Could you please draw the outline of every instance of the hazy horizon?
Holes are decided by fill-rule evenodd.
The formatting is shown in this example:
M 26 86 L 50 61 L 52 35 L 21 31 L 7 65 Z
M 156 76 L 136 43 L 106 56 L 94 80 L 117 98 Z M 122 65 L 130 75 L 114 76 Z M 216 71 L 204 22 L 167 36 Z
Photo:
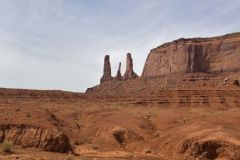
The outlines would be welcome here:
M 184 0 L 180 2 L 179 0 L 154 0 L 150 1 L 142 0 L 124 0 L 120 1 L 112 0 L 89 0 L 87 1 L 81 0 L 0 0 L 0 87 L 9 88 L 41 89 L 46 90 L 54 89 L 58 90 L 77 91 L 83 92 L 88 88 L 98 84 L 102 74 L 104 56 L 109 53 L 112 67 L 112 75 L 115 76 L 118 66 L 118 62 L 122 61 L 122 75 L 125 70 L 125 65 L 126 53 L 131 52 L 134 62 L 134 69 L 137 74 L 141 75 L 144 63 L 150 50 L 166 42 L 181 38 L 206 37 L 218 36 L 240 31 L 240 23 L 237 19 L 240 14 L 240 1 L 231 0 L 227 1 L 221 0 L 206 0 L 200 1 Z

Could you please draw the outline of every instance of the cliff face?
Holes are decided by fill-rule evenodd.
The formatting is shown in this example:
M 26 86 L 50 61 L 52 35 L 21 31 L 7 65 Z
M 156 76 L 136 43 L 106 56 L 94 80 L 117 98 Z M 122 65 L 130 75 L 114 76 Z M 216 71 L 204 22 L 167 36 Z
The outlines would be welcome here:
M 48 151 L 65 153 L 71 150 L 70 141 L 69 143 L 69 138 L 60 131 L 59 131 L 55 129 L 46 129 L 32 126 L 22 125 L 0 125 L 0 143 L 4 142 L 4 140 L 11 140 L 16 145 L 22 146 L 24 148 L 34 148 L 32 147 L 43 149 L 44 151 Z
M 231 34 L 219 37 L 209 38 L 180 39 L 169 43 L 164 44 L 152 50 L 149 54 L 144 67 L 142 75 L 144 77 L 155 77 L 160 76 L 171 73 L 185 73 L 208 72 L 215 72 L 232 71 L 240 69 L 240 33 Z

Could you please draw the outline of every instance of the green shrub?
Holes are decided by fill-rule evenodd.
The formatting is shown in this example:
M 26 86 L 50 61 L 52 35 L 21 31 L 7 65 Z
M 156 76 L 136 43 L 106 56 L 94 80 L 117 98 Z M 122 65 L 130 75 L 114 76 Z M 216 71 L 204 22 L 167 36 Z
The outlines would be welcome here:
M 10 153 L 12 151 L 12 147 L 13 145 L 12 141 L 5 141 L 1 144 L 0 145 L 1 152 L 6 153 Z

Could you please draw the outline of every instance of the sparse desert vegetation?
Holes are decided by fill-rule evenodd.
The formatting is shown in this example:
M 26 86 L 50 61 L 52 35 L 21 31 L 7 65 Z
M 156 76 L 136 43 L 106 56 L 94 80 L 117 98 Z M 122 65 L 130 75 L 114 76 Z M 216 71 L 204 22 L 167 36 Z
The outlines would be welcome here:
M 11 141 L 6 140 L 0 144 L 0 152 L 3 154 L 7 153 L 11 153 L 13 148 L 13 142 Z

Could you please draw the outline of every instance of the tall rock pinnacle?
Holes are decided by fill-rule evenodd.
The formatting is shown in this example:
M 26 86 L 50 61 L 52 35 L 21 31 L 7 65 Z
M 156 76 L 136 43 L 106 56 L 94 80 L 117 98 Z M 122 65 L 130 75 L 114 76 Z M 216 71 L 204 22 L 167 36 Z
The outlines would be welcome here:
M 100 83 L 102 83 L 106 81 L 108 81 L 112 79 L 111 72 L 111 71 L 110 56 L 108 55 L 106 55 L 104 59 L 104 64 L 103 75 L 100 81 Z
M 124 79 L 131 79 L 139 77 L 138 76 L 133 70 L 133 61 L 131 55 L 131 53 L 129 53 L 127 54 L 126 67 L 126 71 L 124 75 Z
M 119 65 L 116 77 L 114 78 L 117 80 L 122 80 L 121 69 L 121 62 L 119 62 Z

